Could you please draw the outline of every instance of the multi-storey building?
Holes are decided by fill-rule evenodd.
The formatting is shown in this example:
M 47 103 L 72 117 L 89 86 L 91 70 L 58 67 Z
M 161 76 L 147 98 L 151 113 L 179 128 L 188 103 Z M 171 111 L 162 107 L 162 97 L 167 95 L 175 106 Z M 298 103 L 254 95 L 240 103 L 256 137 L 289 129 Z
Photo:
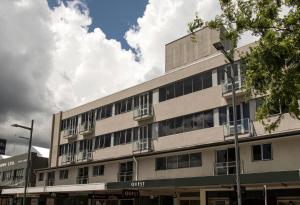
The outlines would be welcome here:
M 153 205 L 157 204 L 166 205 L 225 205 L 234 204 L 236 200 L 235 188 L 235 159 L 233 139 L 233 116 L 231 104 L 231 93 L 232 85 L 228 80 L 226 72 L 228 65 L 225 61 L 225 57 L 211 45 L 221 40 L 222 32 L 205 27 L 196 33 L 197 42 L 193 43 L 188 35 L 166 45 L 165 74 L 159 77 L 67 111 L 54 114 L 52 124 L 50 163 L 48 168 L 38 170 L 37 187 L 29 188 L 29 193 L 38 194 L 47 199 L 47 204 L 138 205 Z M 286 114 L 279 127 L 272 133 L 265 132 L 262 125 L 255 120 L 255 113 L 261 102 L 261 98 L 246 99 L 242 88 L 244 67 L 239 62 L 240 56 L 236 54 L 236 62 L 234 68 L 237 91 L 237 114 L 241 162 L 241 181 L 243 188 L 243 204 L 264 204 L 265 197 L 269 204 L 300 204 L 300 179 L 299 174 L 300 162 L 299 158 L 300 122 Z M 269 120 L 276 119 L 277 114 L 286 111 L 279 105 Z M 237 53 L 247 52 L 253 43 L 237 49 Z M 17 189 L 5 190 L 2 194 L 22 193 Z M 223 42 L 227 49 L 231 42 Z
M 27 154 L 20 154 L 22 155 L 17 155 L 3 159 L 0 160 L 0 186 L 1 190 L 3 189 L 19 187 L 24 187 L 25 177 L 25 171 L 27 164 Z M 48 159 L 43 157 L 38 156 L 38 154 L 34 152 L 31 152 L 31 163 L 32 161 L 29 171 L 30 178 L 29 176 L 28 186 L 35 186 L 36 182 L 36 175 L 34 171 L 35 169 L 47 167 L 48 163 Z M 11 200 L 10 201 L 10 196 L 0 195 L 0 205 L 9 205 Z

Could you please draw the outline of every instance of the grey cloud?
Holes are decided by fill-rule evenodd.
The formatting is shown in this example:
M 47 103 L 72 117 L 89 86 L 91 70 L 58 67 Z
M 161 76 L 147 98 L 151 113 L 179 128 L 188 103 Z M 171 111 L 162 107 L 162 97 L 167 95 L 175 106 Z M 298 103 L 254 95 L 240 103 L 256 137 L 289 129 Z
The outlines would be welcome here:
M 50 98 L 51 94 L 47 88 L 46 83 L 52 68 L 51 52 L 54 44 L 54 39 L 49 26 L 50 18 L 50 11 L 46 1 L 29 1 L 5 0 L 1 1 L 0 12 L 0 22 L 1 26 L 0 39 L 0 127 L 5 127 L 1 132 L 0 137 L 8 139 L 10 145 L 8 146 L 11 152 L 11 144 L 24 144 L 24 142 L 13 139 L 13 133 L 22 131 L 15 131 L 11 128 L 7 128 L 11 122 L 19 122 L 26 125 L 33 118 L 37 118 L 36 129 L 38 136 L 35 141 L 35 144 L 49 146 L 49 132 L 49 128 L 43 127 L 42 122 L 44 122 L 51 126 L 51 106 L 53 103 Z

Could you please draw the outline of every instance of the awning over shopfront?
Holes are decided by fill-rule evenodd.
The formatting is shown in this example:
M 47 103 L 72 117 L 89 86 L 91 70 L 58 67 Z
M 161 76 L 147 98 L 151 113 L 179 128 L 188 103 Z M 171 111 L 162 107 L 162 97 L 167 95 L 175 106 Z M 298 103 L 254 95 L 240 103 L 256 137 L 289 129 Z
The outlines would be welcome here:
M 104 183 L 93 183 L 89 184 L 80 184 L 64 185 L 50 186 L 34 187 L 30 187 L 27 189 L 27 193 L 31 194 L 42 193 L 52 193 L 61 192 L 59 193 L 66 192 L 68 193 L 73 192 L 78 192 L 93 191 L 97 191 L 106 190 L 106 184 Z M 6 195 L 19 194 L 23 194 L 24 192 L 24 188 L 13 188 L 9 189 L 3 189 L 1 194 Z
M 130 188 L 147 189 L 164 188 L 187 187 L 215 186 L 230 185 L 230 186 L 235 184 L 235 175 L 222 175 L 220 176 L 209 176 L 197 177 L 183 178 L 163 179 L 145 180 L 130 182 L 115 182 L 107 183 L 107 189 L 109 190 L 126 189 Z M 283 183 L 287 183 L 291 182 L 298 183 L 300 182 L 300 170 L 294 170 L 292 171 L 285 171 L 271 172 L 257 173 L 241 174 L 241 183 L 245 185 L 249 184 L 262 184 Z

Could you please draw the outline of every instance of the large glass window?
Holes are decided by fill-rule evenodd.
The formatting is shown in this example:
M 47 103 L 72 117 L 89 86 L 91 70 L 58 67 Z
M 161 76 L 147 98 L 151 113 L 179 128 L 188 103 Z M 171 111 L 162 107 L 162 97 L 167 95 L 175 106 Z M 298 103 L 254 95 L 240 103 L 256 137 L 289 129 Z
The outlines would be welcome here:
M 120 181 L 132 181 L 133 173 L 133 163 L 132 161 L 128 161 L 130 162 L 120 163 L 119 182 Z
M 210 71 L 206 71 L 206 72 L 192 76 L 188 78 L 167 85 L 160 88 L 159 91 L 159 100 L 160 102 L 184 95 L 204 89 L 211 87 L 212 87 L 212 72 Z
M 99 149 L 109 147 L 111 146 L 111 134 L 107 134 L 105 135 L 97 136 L 95 139 L 95 149 Z
M 184 168 L 197 167 L 202 166 L 202 157 L 201 153 L 194 153 L 190 154 L 176 155 L 171 156 L 156 158 L 155 160 L 155 164 L 156 170 L 162 170 L 171 169 Z
M 252 153 L 253 159 L 254 161 L 263 160 L 272 160 L 272 148 L 271 144 L 263 144 L 259 145 L 256 145 L 252 146 Z
M 121 114 L 127 112 L 131 111 L 132 110 L 133 102 L 133 97 L 132 97 L 125 99 L 115 103 L 115 115 Z
M 227 107 L 225 106 L 223 107 L 221 107 L 217 110 L 219 110 L 219 124 L 221 125 L 225 125 L 227 122 Z
M 192 114 L 162 121 L 158 123 L 159 129 L 159 137 L 163 136 L 186 132 L 193 130 L 206 128 L 213 127 L 214 125 L 213 112 L 214 111 L 210 110 L 204 112 Z
M 101 107 L 96 110 L 96 118 L 97 120 L 101 120 L 112 116 L 112 105 L 110 104 L 108 105 L 106 105 Z

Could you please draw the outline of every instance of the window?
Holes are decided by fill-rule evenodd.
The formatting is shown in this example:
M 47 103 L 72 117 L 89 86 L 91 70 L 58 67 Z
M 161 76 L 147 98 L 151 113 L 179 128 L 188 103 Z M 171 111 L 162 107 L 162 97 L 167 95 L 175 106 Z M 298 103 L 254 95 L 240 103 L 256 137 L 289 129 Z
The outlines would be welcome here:
M 162 158 L 158 158 L 154 161 L 156 161 L 156 170 L 165 170 L 166 168 L 166 157 L 160 157 Z
M 24 173 L 24 169 L 16 169 L 18 170 L 14 170 L 14 177 L 13 175 L 14 180 L 19 181 L 21 181 L 23 179 Z
M 132 161 L 128 161 L 130 162 L 120 163 L 120 170 L 119 177 L 119 181 L 132 181 L 133 173 L 133 163 Z
M 183 95 L 183 89 L 184 85 L 183 87 L 183 81 L 179 81 L 175 83 L 175 97 L 178 97 Z
M 73 116 L 75 117 L 68 118 L 61 121 L 61 130 L 71 130 L 67 133 L 69 134 L 73 134 L 77 133 L 78 120 L 78 116 Z
M 120 101 L 116 103 L 115 104 L 115 115 L 121 114 L 127 112 L 128 112 L 132 110 L 133 102 L 133 97 L 131 97 Z
M 72 143 L 63 144 L 59 146 L 59 156 L 66 155 L 70 155 L 75 154 L 76 150 L 76 142 L 70 142 Z
M 199 75 L 195 75 L 193 78 L 193 92 L 194 92 L 198 91 L 202 89 L 202 77 L 200 73 Z
M 206 88 L 212 87 L 212 72 L 210 71 L 208 71 L 202 74 L 203 79 L 202 77 L 203 81 L 203 89 L 207 89 Z
M 194 153 L 190 154 L 178 155 L 164 157 L 156 158 L 155 160 L 155 164 L 156 170 L 164 170 L 171 169 L 184 168 L 197 167 L 202 166 L 202 157 L 201 153 Z
M 259 145 L 256 145 L 252 146 L 252 153 L 253 159 L 254 161 L 265 160 L 272 160 L 272 148 L 271 144 L 263 144 Z
M 104 165 L 97 165 L 99 166 L 94 166 L 93 169 L 93 176 L 100 176 L 104 175 Z
M 174 98 L 174 84 L 170 84 L 170 85 L 166 87 L 166 100 L 168 100 Z
M 189 161 L 190 159 L 188 154 L 184 155 L 179 155 L 178 158 L 178 168 L 184 168 L 189 167 L 189 163 L 190 165 Z
M 212 126 L 214 126 L 213 111 L 211 110 L 212 111 L 208 111 L 204 112 L 204 128 L 214 127 Z
M 193 153 L 195 154 L 190 154 L 190 167 L 195 167 L 202 166 L 202 154 L 200 153 Z
M 97 120 L 101 120 L 112 116 L 112 105 L 110 104 L 108 105 L 106 105 L 101 107 L 97 109 L 96 114 L 96 118 Z
M 204 112 L 192 114 L 162 121 L 158 123 L 159 131 L 159 137 L 185 132 L 187 132 L 193 130 L 207 128 L 212 127 L 214 126 L 213 111 L 214 110 L 210 110 Z
M 100 149 L 108 147 L 112 146 L 111 145 L 111 134 L 105 134 L 107 135 L 97 136 L 95 139 L 95 149 Z
M 203 73 L 192 76 L 182 80 L 177 81 L 177 82 L 166 85 L 160 88 L 159 89 L 159 102 L 160 102 L 184 95 L 204 89 L 211 87 L 212 87 L 212 71 L 208 71 Z
M 131 142 L 132 140 L 132 133 L 131 135 L 132 129 L 129 129 L 120 131 L 114 133 L 114 145 L 126 144 Z
M 217 110 L 219 110 L 219 124 L 221 125 L 225 125 L 227 122 L 227 107 L 225 106 L 223 107 L 221 107 Z
M 190 93 L 193 92 L 193 83 L 192 78 L 188 78 L 184 80 L 184 93 L 185 95 Z
M 42 172 L 40 173 L 39 173 L 38 177 L 39 175 L 38 180 L 39 181 L 44 181 L 44 173 Z
M 178 162 L 177 155 L 175 156 L 168 156 L 167 159 L 167 169 L 176 169 L 178 165 Z
M 68 179 L 68 170 L 66 169 L 64 170 L 60 170 L 59 174 L 59 178 L 60 180 L 67 179 Z
M 12 171 L 11 170 L 9 171 L 4 171 L 3 174 L 2 181 L 8 181 L 12 179 Z
M 193 130 L 193 115 L 188 115 L 184 117 L 184 130 L 185 132 Z

